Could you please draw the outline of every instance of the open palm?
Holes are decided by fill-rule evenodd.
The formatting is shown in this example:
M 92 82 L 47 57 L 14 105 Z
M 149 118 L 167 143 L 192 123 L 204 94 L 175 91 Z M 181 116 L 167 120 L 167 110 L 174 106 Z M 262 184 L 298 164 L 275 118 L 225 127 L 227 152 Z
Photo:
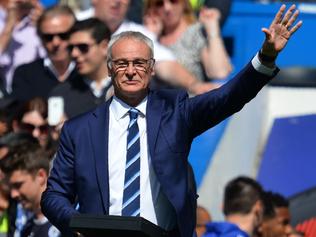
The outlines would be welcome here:
M 285 14 L 284 14 L 286 7 L 284 3 L 280 8 L 271 24 L 268 28 L 262 28 L 262 30 L 265 34 L 266 37 L 262 48 L 262 52 L 266 55 L 272 56 L 276 56 L 286 45 L 288 41 L 291 37 L 302 25 L 302 20 L 294 24 L 299 14 L 299 12 L 294 4 L 289 8 Z

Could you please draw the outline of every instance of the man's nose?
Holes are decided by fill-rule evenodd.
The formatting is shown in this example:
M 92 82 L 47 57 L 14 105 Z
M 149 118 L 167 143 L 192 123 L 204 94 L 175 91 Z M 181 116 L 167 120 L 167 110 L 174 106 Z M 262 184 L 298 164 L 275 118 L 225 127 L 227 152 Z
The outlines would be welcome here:
M 41 134 L 39 128 L 34 128 L 34 130 L 32 132 L 32 136 L 36 138 L 38 138 L 40 135 Z
M 13 188 L 12 188 L 10 192 L 11 196 L 13 199 L 17 199 L 20 195 L 19 191 L 17 189 Z
M 133 62 L 129 62 L 126 70 L 126 74 L 130 75 L 134 75 L 136 72 L 136 70 L 133 64 Z
M 54 35 L 52 41 L 53 45 L 55 45 L 55 46 L 60 44 L 61 40 L 59 36 L 58 35 Z

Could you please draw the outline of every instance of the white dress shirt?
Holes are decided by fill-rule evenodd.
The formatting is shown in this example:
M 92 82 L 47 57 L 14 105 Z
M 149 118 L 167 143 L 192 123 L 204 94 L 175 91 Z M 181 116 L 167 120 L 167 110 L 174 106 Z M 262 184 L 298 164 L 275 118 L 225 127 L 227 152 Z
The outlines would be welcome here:
M 167 230 L 170 230 L 174 228 L 176 224 L 176 219 L 175 214 L 171 205 L 161 190 L 161 186 L 157 179 L 156 175 L 153 169 L 149 152 L 147 140 L 146 114 L 147 96 L 136 108 L 140 113 L 137 120 L 140 136 L 140 192 L 140 216 L 161 227 Z M 114 96 L 109 108 L 109 130 L 108 153 L 108 159 L 110 200 L 109 215 L 121 215 L 123 195 L 125 171 L 126 157 L 127 129 L 130 120 L 128 111 L 131 107 L 116 97 Z

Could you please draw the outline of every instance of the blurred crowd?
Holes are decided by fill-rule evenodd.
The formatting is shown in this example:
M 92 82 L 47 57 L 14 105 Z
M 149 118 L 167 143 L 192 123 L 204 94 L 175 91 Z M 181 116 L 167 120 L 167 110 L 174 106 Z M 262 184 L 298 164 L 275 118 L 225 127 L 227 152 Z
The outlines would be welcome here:
M 113 95 L 112 84 L 107 65 L 107 45 L 112 35 L 128 30 L 139 31 L 151 38 L 154 42 L 155 74 L 150 88 L 183 88 L 192 96 L 218 88 L 229 76 L 233 68 L 221 34 L 221 28 L 229 12 L 231 1 L 205 0 L 203 4 L 198 1 L 180 0 L 103 0 L 81 1 L 62 1 L 58 4 L 46 8 L 37 0 L 0 0 L 0 190 L 0 236 L 59 236 L 58 230 L 52 226 L 41 212 L 40 203 L 41 194 L 45 188 L 51 162 L 57 149 L 60 130 L 65 121 L 95 108 Z M 227 225 L 232 222 L 249 236 L 276 237 L 289 236 L 294 237 L 294 229 L 289 226 L 289 219 L 280 221 L 278 208 L 274 194 L 263 192 L 255 195 L 254 200 L 249 200 L 251 205 L 240 211 L 237 201 L 230 205 L 230 198 L 235 198 L 236 193 L 225 196 L 224 212 L 227 217 Z M 218 236 L 211 233 L 220 228 L 212 222 L 205 209 L 199 207 L 197 222 L 197 231 L 200 237 L 205 231 L 205 236 Z M 230 185 L 247 185 L 248 180 L 252 184 L 248 178 L 239 178 Z M 276 235 L 270 234 L 279 224 L 285 233 Z M 243 215 L 241 224 L 234 220 Z M 288 208 L 287 201 L 282 199 L 285 204 L 284 208 Z M 243 217 L 249 213 L 250 218 Z M 134 60 L 133 66 L 138 67 Z M 240 190 L 243 195 L 249 195 Z M 251 221 L 246 225 L 246 219 Z

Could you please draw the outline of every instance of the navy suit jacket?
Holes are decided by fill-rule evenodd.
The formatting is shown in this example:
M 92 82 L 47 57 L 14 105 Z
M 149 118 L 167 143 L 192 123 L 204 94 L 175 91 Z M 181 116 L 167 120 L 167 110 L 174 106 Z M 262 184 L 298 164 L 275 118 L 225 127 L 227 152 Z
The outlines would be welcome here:
M 239 110 L 256 95 L 259 91 L 271 78 L 258 72 L 250 64 L 233 79 L 220 88 L 190 99 L 184 91 L 176 90 L 150 91 L 148 97 L 146 118 L 149 150 L 154 170 L 161 185 L 162 190 L 172 205 L 177 216 L 177 224 L 182 237 L 190 237 L 194 234 L 195 220 L 195 204 L 197 195 L 195 190 L 190 190 L 188 186 L 187 160 L 192 140 L 197 136 Z M 76 198 L 80 205 L 79 213 L 103 214 L 107 215 L 109 211 L 108 143 L 109 117 L 110 100 L 95 110 L 68 121 L 64 125 L 60 140 L 60 146 L 48 182 L 47 188 L 42 197 L 42 211 L 55 226 L 66 234 L 71 216 L 78 212 L 72 207 Z

